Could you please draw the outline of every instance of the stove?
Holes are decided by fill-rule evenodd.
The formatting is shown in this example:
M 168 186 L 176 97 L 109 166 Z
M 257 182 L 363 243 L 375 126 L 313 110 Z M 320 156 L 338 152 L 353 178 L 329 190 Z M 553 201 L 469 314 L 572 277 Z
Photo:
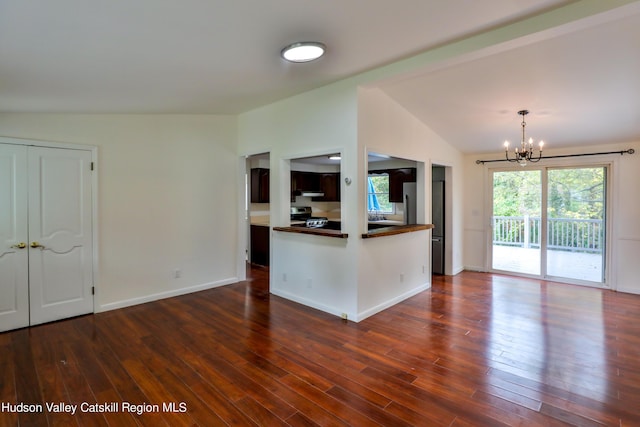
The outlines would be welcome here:
M 310 228 L 321 228 L 326 226 L 329 220 L 325 217 L 312 217 L 307 219 L 305 223 L 305 227 Z
M 291 207 L 290 214 L 290 219 L 293 221 L 304 221 L 304 223 L 296 224 L 291 224 L 294 226 L 301 226 L 309 228 L 321 228 L 326 226 L 329 220 L 325 217 L 312 217 L 312 208 L 308 206 L 304 207 Z

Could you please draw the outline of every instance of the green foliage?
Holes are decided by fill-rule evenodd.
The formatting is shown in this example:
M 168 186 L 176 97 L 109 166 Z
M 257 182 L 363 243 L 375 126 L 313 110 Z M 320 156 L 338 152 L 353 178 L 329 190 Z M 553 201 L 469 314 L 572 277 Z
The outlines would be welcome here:
M 376 193 L 389 193 L 389 174 L 380 174 L 378 175 L 369 175 L 372 181 Z
M 380 208 L 380 212 L 385 213 L 393 213 L 393 206 L 389 199 L 389 174 L 373 174 L 369 176 L 372 181 Z
M 548 203 L 549 207 L 548 216 L 552 218 L 595 219 L 603 219 L 605 204 L 604 177 L 605 168 L 561 169 L 550 170 L 548 176 Z
M 604 219 L 605 199 L 604 183 L 605 167 L 588 167 L 584 168 L 548 169 L 548 209 L 547 213 L 549 218 L 596 219 Z M 537 217 L 541 215 L 540 209 L 541 201 L 541 171 L 533 170 L 494 172 L 493 202 L 494 216 L 520 216 L 527 215 Z
M 536 216 L 540 216 L 541 194 L 541 172 L 534 170 L 524 170 L 520 171 L 496 172 L 494 174 L 493 204 L 494 216 L 521 216 L 525 215 Z

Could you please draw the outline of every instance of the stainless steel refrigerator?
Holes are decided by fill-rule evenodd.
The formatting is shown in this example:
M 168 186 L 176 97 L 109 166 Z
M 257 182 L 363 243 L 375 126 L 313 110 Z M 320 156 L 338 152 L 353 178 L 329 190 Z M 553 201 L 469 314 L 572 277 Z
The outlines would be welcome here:
M 404 220 L 404 224 L 416 224 L 417 212 L 416 197 L 417 193 L 416 188 L 416 182 L 404 182 L 403 185 Z
M 445 233 L 444 223 L 445 215 L 445 191 L 444 168 L 438 168 L 434 167 L 432 185 L 432 222 L 434 226 L 432 230 L 432 274 L 444 274 L 444 255 Z

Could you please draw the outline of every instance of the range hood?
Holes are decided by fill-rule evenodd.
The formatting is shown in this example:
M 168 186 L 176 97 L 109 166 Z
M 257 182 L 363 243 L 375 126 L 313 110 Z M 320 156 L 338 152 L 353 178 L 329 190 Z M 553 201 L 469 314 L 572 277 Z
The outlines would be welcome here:
M 309 197 L 323 197 L 324 195 L 325 194 L 321 191 L 300 190 L 299 190 L 299 194 L 300 196 Z

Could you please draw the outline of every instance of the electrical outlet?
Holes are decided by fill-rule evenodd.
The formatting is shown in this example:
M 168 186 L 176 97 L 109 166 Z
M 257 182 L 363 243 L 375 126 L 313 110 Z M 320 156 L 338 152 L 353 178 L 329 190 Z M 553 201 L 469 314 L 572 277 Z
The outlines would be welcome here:
M 282 281 L 285 282 L 287 282 L 287 274 L 285 273 L 283 273 L 282 277 Z
M 310 289 L 313 287 L 312 280 L 313 279 L 309 278 L 307 280 L 307 288 Z
M 422 274 L 425 274 L 425 265 L 422 265 Z
M 400 282 L 403 283 L 404 281 L 404 273 L 401 273 L 400 276 Z
M 179 268 L 174 270 L 174 278 L 177 279 L 182 277 L 182 273 L 181 268 L 180 270 Z

